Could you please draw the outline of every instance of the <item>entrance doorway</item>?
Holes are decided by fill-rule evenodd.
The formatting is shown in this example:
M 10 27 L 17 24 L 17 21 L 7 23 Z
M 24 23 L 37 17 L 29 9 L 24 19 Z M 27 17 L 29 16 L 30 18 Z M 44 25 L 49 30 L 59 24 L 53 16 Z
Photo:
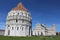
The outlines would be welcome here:
M 41 31 L 41 36 L 43 36 L 43 33 Z
M 10 35 L 10 30 L 8 30 L 8 35 Z

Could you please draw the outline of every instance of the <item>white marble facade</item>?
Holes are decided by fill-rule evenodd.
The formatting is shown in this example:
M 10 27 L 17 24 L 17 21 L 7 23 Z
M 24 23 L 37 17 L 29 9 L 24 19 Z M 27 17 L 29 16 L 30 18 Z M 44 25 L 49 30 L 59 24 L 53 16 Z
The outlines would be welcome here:
M 35 28 L 33 30 L 33 35 L 36 36 L 53 36 L 54 35 L 55 37 L 56 33 L 56 25 L 54 23 L 51 28 L 46 28 L 46 25 L 44 24 L 37 23 Z
M 13 9 L 8 13 L 6 23 L 6 27 L 5 34 L 3 35 L 8 36 L 31 36 L 32 28 L 32 19 L 31 14 L 27 11 L 29 10 L 27 10 L 23 7 L 22 3 L 19 3 L 16 8 Z
M 32 19 L 31 15 L 27 9 L 21 4 L 23 3 L 19 3 L 17 6 L 17 7 L 14 8 L 8 13 L 6 21 L 6 27 L 4 36 L 29 36 L 33 35 L 40 36 L 45 36 L 56 35 L 56 25 L 54 23 L 51 28 L 46 28 L 46 25 L 44 24 L 39 24 L 41 23 L 36 24 L 36 26 L 32 31 Z

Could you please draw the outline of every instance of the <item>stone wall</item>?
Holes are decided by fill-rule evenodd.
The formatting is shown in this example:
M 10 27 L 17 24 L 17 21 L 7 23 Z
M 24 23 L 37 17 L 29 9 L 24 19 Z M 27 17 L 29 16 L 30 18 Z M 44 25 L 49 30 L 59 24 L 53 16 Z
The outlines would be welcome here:
M 4 35 L 5 31 L 6 30 L 0 30 L 0 35 Z

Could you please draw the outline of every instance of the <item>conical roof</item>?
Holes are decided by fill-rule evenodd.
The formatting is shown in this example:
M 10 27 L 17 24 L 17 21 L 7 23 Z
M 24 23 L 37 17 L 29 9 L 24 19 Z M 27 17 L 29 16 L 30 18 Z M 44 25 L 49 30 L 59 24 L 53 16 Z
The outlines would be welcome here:
M 17 5 L 18 6 L 14 8 L 11 10 L 16 10 L 14 11 L 18 10 L 27 11 L 27 10 L 23 5 L 21 2 Z

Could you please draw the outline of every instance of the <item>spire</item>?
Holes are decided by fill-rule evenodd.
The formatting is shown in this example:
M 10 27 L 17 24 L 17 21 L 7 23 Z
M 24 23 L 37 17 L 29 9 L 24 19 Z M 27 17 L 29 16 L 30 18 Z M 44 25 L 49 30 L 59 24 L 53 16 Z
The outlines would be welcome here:
M 21 2 L 17 5 L 18 6 L 12 9 L 13 10 L 18 10 L 27 11 L 27 10 L 23 5 Z

